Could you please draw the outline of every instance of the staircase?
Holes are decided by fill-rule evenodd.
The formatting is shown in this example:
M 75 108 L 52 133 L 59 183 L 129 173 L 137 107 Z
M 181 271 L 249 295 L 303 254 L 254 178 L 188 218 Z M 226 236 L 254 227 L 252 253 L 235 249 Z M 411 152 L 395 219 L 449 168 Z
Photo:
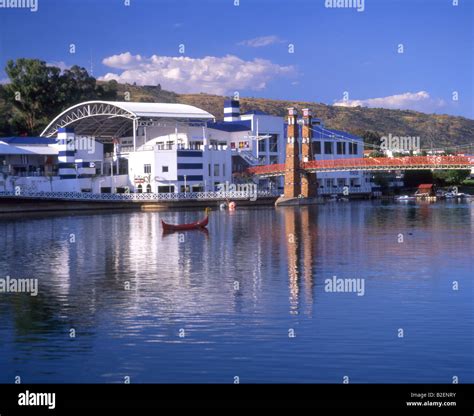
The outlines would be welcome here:
M 255 157 L 250 150 L 238 150 L 238 154 L 251 166 L 255 166 L 260 165 L 259 159 Z

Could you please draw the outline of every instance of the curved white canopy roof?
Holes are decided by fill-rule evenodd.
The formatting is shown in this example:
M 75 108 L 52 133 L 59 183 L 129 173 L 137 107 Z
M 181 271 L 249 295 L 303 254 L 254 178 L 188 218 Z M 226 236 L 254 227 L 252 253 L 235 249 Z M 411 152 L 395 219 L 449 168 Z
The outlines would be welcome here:
M 77 135 L 109 137 L 120 136 L 132 128 L 130 121 L 139 119 L 152 120 L 168 119 L 179 121 L 205 121 L 215 119 L 213 115 L 199 108 L 190 105 L 171 103 L 114 102 L 110 101 L 88 101 L 72 106 L 60 114 L 46 127 L 41 136 L 50 137 L 55 136 L 59 128 L 69 127 L 74 128 Z

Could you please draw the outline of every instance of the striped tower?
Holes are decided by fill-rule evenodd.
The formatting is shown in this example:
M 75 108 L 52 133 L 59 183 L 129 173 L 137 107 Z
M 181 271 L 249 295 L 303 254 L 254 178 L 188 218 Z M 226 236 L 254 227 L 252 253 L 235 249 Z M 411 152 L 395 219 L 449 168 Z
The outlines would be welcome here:
M 231 121 L 235 121 L 240 119 L 240 104 L 238 100 L 225 100 L 224 105 L 224 121 L 226 122 Z
M 76 154 L 75 143 L 75 135 L 73 129 L 67 128 L 59 128 L 57 137 L 58 143 L 58 161 L 59 175 L 60 179 L 67 179 L 76 178 L 77 172 L 76 173 L 75 158 Z
M 301 185 L 299 163 L 298 127 L 297 120 L 297 111 L 293 108 L 288 108 L 288 115 L 287 139 L 286 150 L 285 172 L 284 181 L 284 198 L 295 198 L 299 196 L 301 191 Z
M 312 149 L 312 114 L 310 109 L 303 109 L 302 143 L 302 148 L 301 150 L 303 162 L 308 162 L 314 160 Z M 317 197 L 317 179 L 315 173 L 309 173 L 305 171 L 302 171 L 301 178 L 301 192 L 304 197 L 309 198 Z

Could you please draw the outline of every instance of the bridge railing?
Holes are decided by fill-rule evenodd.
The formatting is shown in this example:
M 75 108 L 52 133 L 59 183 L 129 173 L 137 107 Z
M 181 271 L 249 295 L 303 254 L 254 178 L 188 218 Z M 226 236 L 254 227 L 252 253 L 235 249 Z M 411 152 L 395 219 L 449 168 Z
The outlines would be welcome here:
M 469 167 L 473 165 L 474 160 L 466 156 L 408 156 L 406 157 L 398 157 L 390 158 L 386 157 L 380 158 L 358 158 L 326 160 L 319 160 L 303 163 L 301 168 L 308 169 L 346 168 L 357 168 L 388 167 L 392 167 L 396 168 L 400 167 L 425 166 L 431 167 L 455 165 L 465 165 Z
M 328 170 L 335 170 L 339 169 L 344 170 L 385 169 L 399 169 L 419 167 L 422 168 L 436 168 L 443 167 L 463 168 L 470 169 L 474 167 L 474 158 L 466 156 L 409 156 L 405 157 L 397 157 L 391 158 L 387 157 L 377 158 L 353 158 L 325 160 L 316 160 L 308 162 L 302 162 L 300 167 L 305 170 L 321 171 Z M 249 174 L 262 176 L 279 175 L 284 174 L 285 168 L 285 164 L 273 164 L 271 165 L 257 166 L 246 169 Z
M 247 171 L 250 174 L 256 175 L 260 175 L 276 173 L 284 172 L 285 168 L 285 164 L 271 164 L 269 165 L 257 166 L 248 168 Z
M 176 193 L 130 193 L 118 194 L 71 192 L 0 192 L 0 198 L 37 199 L 71 200 L 88 201 L 114 201 L 118 202 L 123 201 L 173 201 L 188 200 L 192 201 L 201 200 L 223 200 L 227 199 L 240 200 L 269 197 L 275 197 L 280 195 L 279 191 L 260 190 L 255 193 L 244 191 L 216 192 L 198 192 Z

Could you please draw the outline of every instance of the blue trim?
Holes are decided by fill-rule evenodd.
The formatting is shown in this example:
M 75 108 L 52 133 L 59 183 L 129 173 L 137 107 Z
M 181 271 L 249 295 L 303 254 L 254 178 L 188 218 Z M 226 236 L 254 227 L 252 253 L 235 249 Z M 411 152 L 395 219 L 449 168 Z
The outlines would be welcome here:
M 60 128 L 56 131 L 59 133 L 74 133 L 74 129 L 72 128 L 66 128 L 62 127 L 64 128 Z
M 203 169 L 203 164 L 201 163 L 178 163 L 177 166 L 178 170 L 193 169 Z
M 229 132 L 234 132 L 251 131 L 251 120 L 236 120 L 232 121 L 228 121 L 218 122 L 213 123 L 209 122 L 207 123 L 207 127 L 212 129 Z
M 224 113 L 224 118 L 232 117 L 236 118 L 240 117 L 240 113 L 238 112 L 234 112 L 230 113 Z
M 237 100 L 228 99 L 224 101 L 224 106 L 225 108 L 232 107 L 240 108 L 240 102 Z
M 188 175 L 187 174 L 186 179 L 187 182 L 192 181 L 202 181 L 203 179 L 203 175 Z M 184 182 L 184 175 L 178 175 L 178 181 Z
M 71 157 L 75 156 L 76 152 L 71 150 L 66 150 L 68 151 L 59 151 L 58 153 L 58 157 Z
M 33 145 L 37 144 L 46 145 L 53 144 L 57 143 L 56 139 L 53 139 L 41 137 L 21 137 L 14 136 L 16 137 L 0 137 L 0 141 L 4 142 L 8 144 L 19 145 Z
M 71 163 L 62 162 L 58 163 L 58 168 L 61 169 L 75 169 L 76 167 L 75 163 Z
M 202 151 L 188 150 L 178 150 L 177 152 L 177 156 L 180 157 L 202 157 L 203 153 Z

